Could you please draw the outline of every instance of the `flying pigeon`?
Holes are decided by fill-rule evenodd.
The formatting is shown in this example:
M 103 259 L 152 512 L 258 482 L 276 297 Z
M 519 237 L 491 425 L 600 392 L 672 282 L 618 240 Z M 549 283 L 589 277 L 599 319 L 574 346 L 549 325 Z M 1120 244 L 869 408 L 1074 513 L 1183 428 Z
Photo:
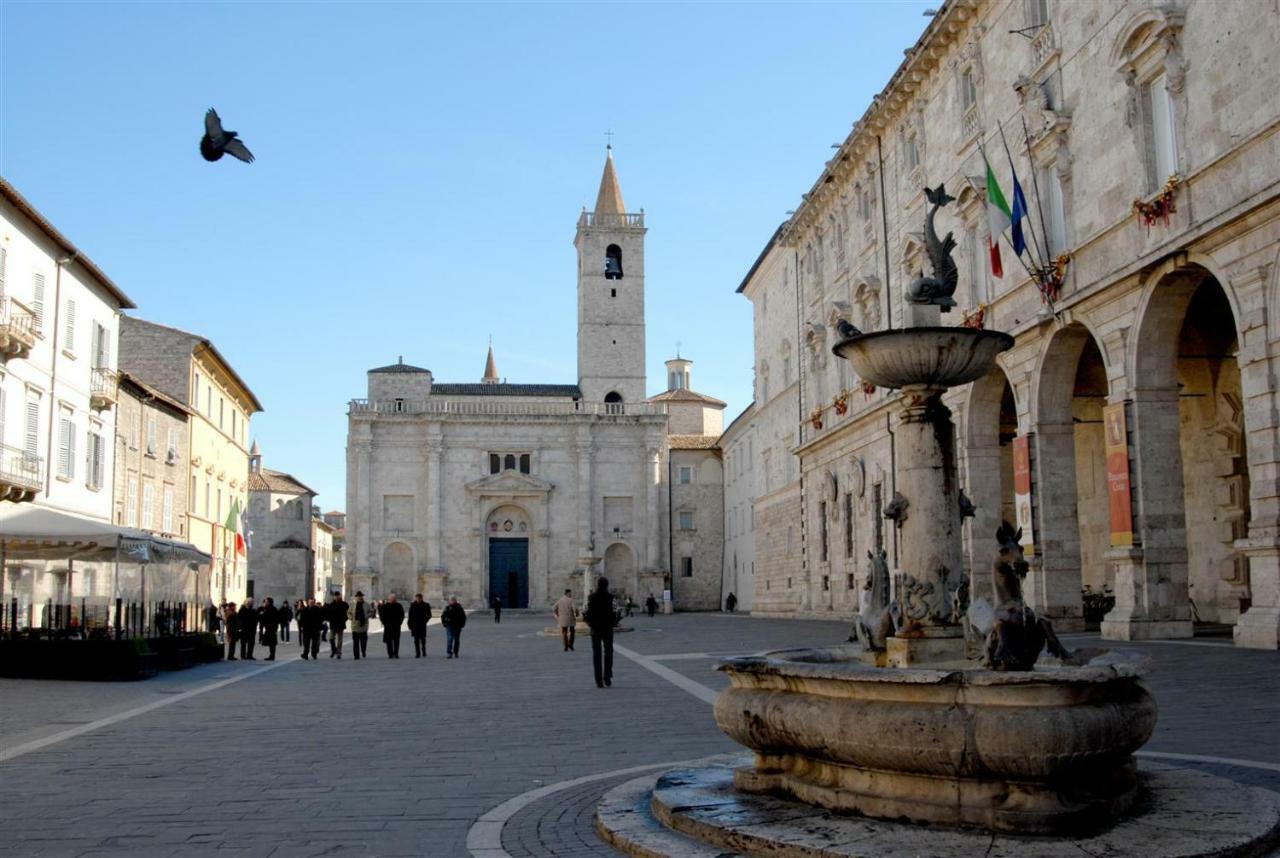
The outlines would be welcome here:
M 237 131 L 224 131 L 219 117 L 214 109 L 210 107 L 205 116 L 205 133 L 200 142 L 200 151 L 205 160 L 212 162 L 219 160 L 224 154 L 229 154 L 247 163 L 253 163 L 254 157 L 241 140 L 237 139 Z

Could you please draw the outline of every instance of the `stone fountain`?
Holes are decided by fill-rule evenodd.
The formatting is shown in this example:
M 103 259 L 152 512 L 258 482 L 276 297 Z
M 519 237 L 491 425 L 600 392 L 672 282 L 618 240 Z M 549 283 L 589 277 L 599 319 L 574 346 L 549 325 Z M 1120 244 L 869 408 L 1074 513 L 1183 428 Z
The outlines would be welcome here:
M 939 240 L 933 218 L 951 199 L 942 186 L 928 190 L 925 242 L 934 273 L 908 285 L 904 328 L 864 333 L 845 323 L 835 350 L 865 381 L 902 391 L 896 401 L 897 487 L 884 513 L 897 527 L 899 572 L 891 581 L 884 554 L 872 555 L 866 600 L 855 622 L 859 644 L 789 650 L 721 662 L 732 686 L 718 696 L 714 711 L 718 727 L 752 752 L 748 759 L 723 759 L 622 786 L 607 797 L 597 816 L 597 828 L 610 842 L 633 854 L 714 855 L 725 849 L 768 855 L 1026 855 L 1133 854 L 1172 856 L 1251 854 L 1280 833 L 1280 796 L 1195 772 L 1137 765 L 1135 755 L 1156 729 L 1157 703 L 1144 680 L 1149 661 L 1135 650 L 1069 652 L 1023 599 L 1021 585 L 1027 570 L 1017 531 L 1005 523 L 998 533 L 988 598 L 970 600 L 962 563 L 962 509 L 951 417 L 941 398 L 946 389 L 981 379 L 1014 341 L 1007 333 L 940 324 L 957 285 L 951 233 Z M 1215 821 L 1230 793 L 1250 808 L 1249 819 L 1230 832 Z M 966 627 L 982 636 L 981 662 L 965 659 Z

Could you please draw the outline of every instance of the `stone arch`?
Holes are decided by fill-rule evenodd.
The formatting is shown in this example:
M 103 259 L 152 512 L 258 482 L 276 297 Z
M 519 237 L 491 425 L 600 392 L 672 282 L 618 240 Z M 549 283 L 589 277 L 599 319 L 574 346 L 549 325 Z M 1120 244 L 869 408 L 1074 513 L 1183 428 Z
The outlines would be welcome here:
M 1138 11 L 1123 26 L 1112 44 L 1110 59 L 1113 68 L 1122 69 L 1132 61 L 1134 57 L 1142 53 L 1154 43 L 1165 30 L 1171 27 L 1170 16 L 1152 7 Z
M 1033 500 L 1035 535 L 1041 556 L 1028 578 L 1034 603 L 1067 628 L 1083 627 L 1083 590 L 1103 592 L 1114 584 L 1105 558 L 1111 545 L 1103 414 L 1111 393 L 1104 348 L 1087 324 L 1078 320 L 1052 333 L 1042 350 L 1033 385 Z
M 1280 339 L 1280 251 L 1278 249 L 1275 260 L 1271 264 L 1270 273 L 1270 284 L 1264 287 L 1264 293 L 1266 298 L 1264 306 L 1267 317 L 1268 340 Z
M 1245 393 L 1238 358 L 1242 338 L 1240 304 L 1230 284 L 1216 273 L 1211 259 L 1182 255 L 1168 261 L 1149 275 L 1128 347 L 1131 380 L 1130 465 L 1139 560 L 1118 568 L 1117 606 L 1104 623 L 1103 632 L 1110 637 L 1191 636 L 1193 617 L 1234 623 L 1251 594 L 1247 559 L 1235 548 L 1237 540 L 1247 536 L 1250 514 Z M 1170 467 L 1171 453 L 1180 467 Z
M 515 538 L 528 537 L 532 524 L 528 511 L 519 505 L 508 501 L 502 501 L 494 505 L 485 516 L 484 531 L 487 537 L 500 538 Z
M 636 575 L 636 557 L 631 547 L 623 542 L 614 542 L 607 547 L 604 554 L 603 575 L 610 583 L 610 589 L 621 597 L 630 595 L 638 601 Z
M 974 575 L 973 571 L 984 569 L 992 555 L 994 543 L 993 537 L 1002 520 L 1014 521 L 1012 441 L 1017 432 L 1019 411 L 1016 388 L 1003 368 L 997 364 L 988 374 L 971 385 L 965 407 L 964 424 L 966 469 L 964 489 L 975 506 L 974 516 L 968 520 L 967 554 L 975 596 L 984 595 L 991 597 L 989 576 Z

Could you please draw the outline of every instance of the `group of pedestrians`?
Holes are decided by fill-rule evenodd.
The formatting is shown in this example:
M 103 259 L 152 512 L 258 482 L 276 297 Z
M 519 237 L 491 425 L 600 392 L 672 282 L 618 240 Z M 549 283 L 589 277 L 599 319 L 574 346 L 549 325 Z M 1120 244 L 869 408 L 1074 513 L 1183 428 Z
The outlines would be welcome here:
M 354 603 L 347 603 L 337 591 L 326 605 L 311 597 L 277 609 L 272 598 L 266 597 L 261 608 L 254 607 L 253 598 L 247 598 L 241 607 L 230 601 L 208 609 L 210 630 L 224 629 L 228 660 L 252 660 L 256 642 L 268 647 L 270 654 L 265 660 L 274 661 L 279 640 L 290 641 L 289 625 L 296 620 L 302 659 L 317 660 L 322 640 L 328 639 L 330 658 L 342 659 L 346 632 L 350 629 L 353 655 L 356 660 L 366 658 L 370 621 L 376 618 L 381 621 L 388 658 L 398 659 L 401 631 L 406 622 L 415 646 L 415 658 L 427 657 L 427 627 L 433 616 L 432 607 L 420 593 L 416 595 L 407 612 L 394 593 L 376 604 L 366 602 L 362 591 L 356 591 Z M 441 624 L 445 627 L 447 659 L 459 658 L 461 632 L 466 623 L 467 614 L 455 597 L 451 599 L 441 615 Z

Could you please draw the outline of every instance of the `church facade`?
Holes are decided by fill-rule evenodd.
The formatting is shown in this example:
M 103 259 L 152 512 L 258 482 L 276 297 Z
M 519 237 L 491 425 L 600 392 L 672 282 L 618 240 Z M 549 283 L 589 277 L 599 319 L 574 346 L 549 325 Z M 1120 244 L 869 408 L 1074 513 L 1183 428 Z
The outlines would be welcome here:
M 495 595 L 512 608 L 548 606 L 567 587 L 581 595 L 587 567 L 609 578 L 614 590 L 638 600 L 674 589 L 681 609 L 710 609 L 719 605 L 720 578 L 719 531 L 672 533 L 671 451 L 697 449 L 703 458 L 719 455 L 714 443 L 722 430 L 724 402 L 688 390 L 688 361 L 673 361 L 666 393 L 647 398 L 645 369 L 644 214 L 627 213 L 610 152 L 594 210 L 580 214 L 575 241 L 578 259 L 578 379 L 576 384 L 510 384 L 499 378 L 492 348 L 480 383 L 437 383 L 430 370 L 401 362 L 368 371 L 367 397 L 350 401 L 347 455 L 347 589 L 375 597 L 420 593 L 437 602 L 452 595 L 471 607 L 486 606 Z M 681 512 L 697 512 L 699 520 L 720 521 L 720 494 L 682 500 Z M 719 484 L 718 465 L 700 469 Z

